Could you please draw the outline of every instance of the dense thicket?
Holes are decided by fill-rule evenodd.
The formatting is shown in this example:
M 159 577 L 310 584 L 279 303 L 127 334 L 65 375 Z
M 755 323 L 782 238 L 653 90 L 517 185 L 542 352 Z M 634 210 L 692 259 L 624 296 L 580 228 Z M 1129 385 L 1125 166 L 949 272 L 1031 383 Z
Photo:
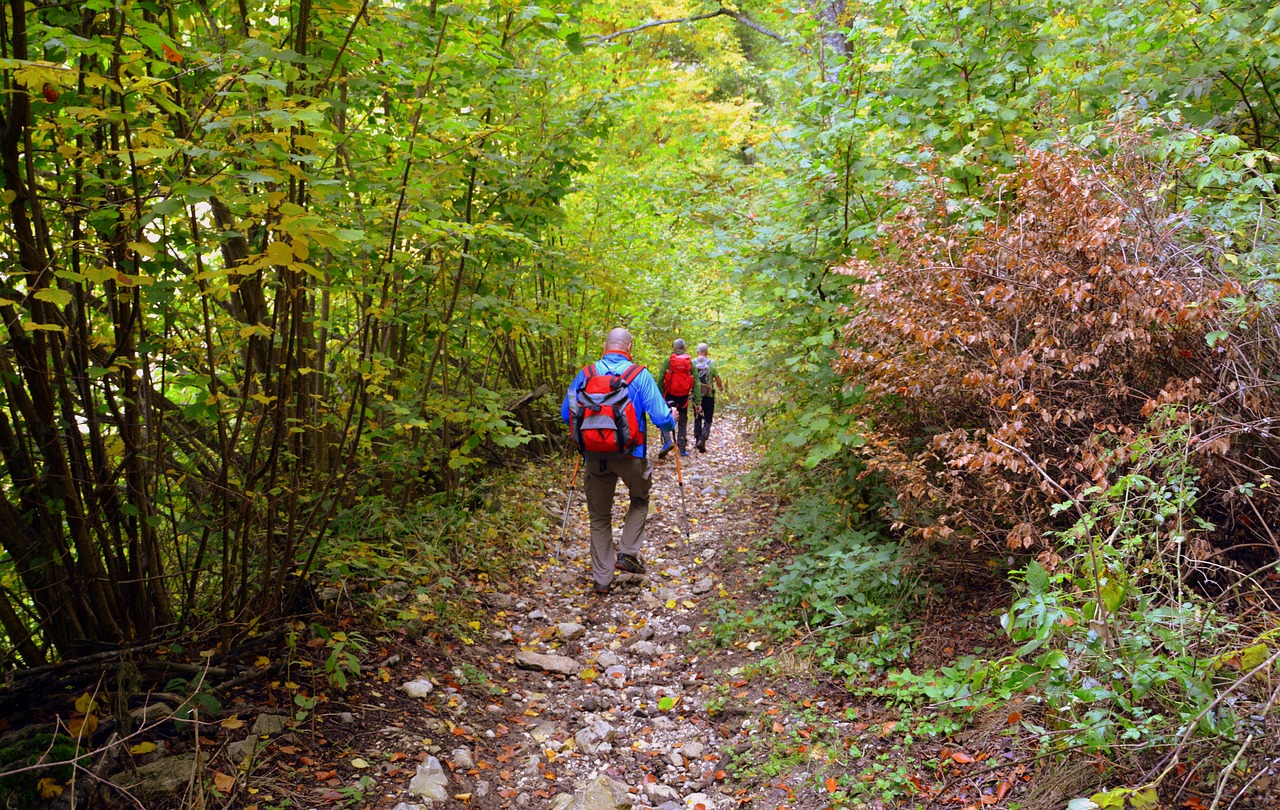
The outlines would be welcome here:
M 529 441 L 542 423 L 524 407 L 595 341 L 597 326 L 585 317 L 610 290 L 556 246 L 549 230 L 610 104 L 597 93 L 580 93 L 557 62 L 568 56 L 564 8 L 525 6 L 303 2 L 265 4 L 131 3 L 7 4 L 3 32 L 4 117 L 0 153 L 4 182 L 3 394 L 0 403 L 0 520 L 5 578 L 0 620 L 24 664 L 75 651 L 82 642 L 123 642 L 206 616 L 233 623 L 287 604 L 353 484 L 401 502 L 457 486 L 471 466 Z

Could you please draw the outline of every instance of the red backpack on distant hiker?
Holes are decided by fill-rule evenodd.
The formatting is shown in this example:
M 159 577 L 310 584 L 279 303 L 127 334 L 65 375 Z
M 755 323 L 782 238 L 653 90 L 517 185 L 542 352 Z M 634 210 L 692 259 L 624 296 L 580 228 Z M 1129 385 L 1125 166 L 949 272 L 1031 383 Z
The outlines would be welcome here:
M 587 458 L 614 459 L 627 456 L 643 442 L 642 426 L 629 391 L 629 386 L 643 370 L 643 366 L 632 364 L 620 374 L 597 372 L 594 363 L 583 368 L 584 381 L 570 402 L 570 432 L 580 452 Z
M 694 386 L 692 358 L 686 354 L 672 354 L 669 363 L 663 382 L 663 389 L 667 397 L 679 397 L 688 396 L 693 390 Z

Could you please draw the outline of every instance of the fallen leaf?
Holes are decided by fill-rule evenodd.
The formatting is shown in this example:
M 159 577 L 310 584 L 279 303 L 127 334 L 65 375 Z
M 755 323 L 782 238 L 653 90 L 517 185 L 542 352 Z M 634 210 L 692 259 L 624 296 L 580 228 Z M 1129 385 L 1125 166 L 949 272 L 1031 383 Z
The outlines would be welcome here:
M 838 789 L 838 783 L 836 777 L 828 777 L 825 781 L 825 786 L 829 793 L 835 793 Z
M 68 729 L 72 735 L 78 738 L 84 734 L 92 734 L 98 728 L 98 717 L 92 714 L 82 717 L 73 717 L 68 722 Z
M 349 762 L 351 766 L 358 769 L 365 769 L 369 767 L 369 763 L 363 758 L 358 757 L 353 759 Z
M 1022 714 L 1017 711 L 1013 711 L 1008 715 L 1007 722 L 1010 725 L 1018 723 L 1022 718 Z
M 235 777 L 215 770 L 212 775 L 215 788 L 221 793 L 225 795 L 231 793 L 235 786 L 236 782 Z
M 56 780 L 50 777 L 44 777 L 37 782 L 37 791 L 41 799 L 46 800 L 51 800 L 61 795 L 64 789 Z
M 951 755 L 951 759 L 958 764 L 969 764 L 975 762 L 974 758 L 962 752 L 956 752 Z
M 145 741 L 132 746 L 131 746 L 129 750 L 131 754 L 140 755 L 150 753 L 157 750 L 157 746 L 155 742 Z
M 232 716 L 222 720 L 219 724 L 223 729 L 232 730 L 242 729 L 246 724 L 236 716 Z

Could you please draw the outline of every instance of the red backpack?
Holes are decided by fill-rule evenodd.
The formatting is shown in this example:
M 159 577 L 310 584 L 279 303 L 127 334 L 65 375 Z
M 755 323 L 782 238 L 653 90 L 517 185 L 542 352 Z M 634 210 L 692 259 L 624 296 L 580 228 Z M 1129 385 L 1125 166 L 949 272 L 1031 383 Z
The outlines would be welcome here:
M 692 358 L 686 354 L 671 354 L 669 365 L 663 381 L 663 388 L 666 395 L 673 397 L 682 397 L 690 394 L 694 387 Z
M 620 374 L 597 372 L 594 363 L 583 368 L 584 380 L 570 404 L 570 428 L 573 439 L 580 452 L 587 458 L 612 459 L 625 457 L 643 442 L 642 426 L 629 392 L 629 386 L 643 370 L 643 366 L 633 364 Z

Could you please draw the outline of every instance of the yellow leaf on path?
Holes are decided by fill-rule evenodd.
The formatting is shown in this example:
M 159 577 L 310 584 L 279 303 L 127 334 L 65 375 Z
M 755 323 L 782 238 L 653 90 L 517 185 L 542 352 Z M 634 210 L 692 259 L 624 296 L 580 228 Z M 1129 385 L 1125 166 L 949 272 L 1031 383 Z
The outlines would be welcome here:
M 258 656 L 255 660 L 254 666 L 258 668 L 264 668 L 270 666 L 271 662 L 270 658 L 266 656 Z
M 481 628 L 481 623 L 478 621 L 470 621 L 466 624 L 474 630 L 479 631 Z
M 50 777 L 46 777 L 39 780 L 37 784 L 37 790 L 40 798 L 47 801 L 56 798 L 62 794 L 64 789 L 56 780 Z
M 78 738 L 85 734 L 92 734 L 98 728 L 98 717 L 92 713 L 83 717 L 73 717 L 68 723 L 68 729 L 72 735 Z
M 156 743 L 148 741 L 144 741 L 130 747 L 129 751 L 133 754 L 140 755 L 152 752 L 158 749 Z
M 86 692 L 75 701 L 75 710 L 81 714 L 87 715 L 97 709 L 97 702 L 90 693 Z
M 234 730 L 244 728 L 245 722 L 234 716 L 225 719 L 219 723 L 223 729 Z
M 665 607 L 669 609 L 675 609 L 677 606 L 676 602 L 673 598 L 665 603 Z
M 357 757 L 358 758 L 353 758 L 350 762 L 351 766 L 358 769 L 365 769 L 369 767 L 369 763 L 365 759 Z

